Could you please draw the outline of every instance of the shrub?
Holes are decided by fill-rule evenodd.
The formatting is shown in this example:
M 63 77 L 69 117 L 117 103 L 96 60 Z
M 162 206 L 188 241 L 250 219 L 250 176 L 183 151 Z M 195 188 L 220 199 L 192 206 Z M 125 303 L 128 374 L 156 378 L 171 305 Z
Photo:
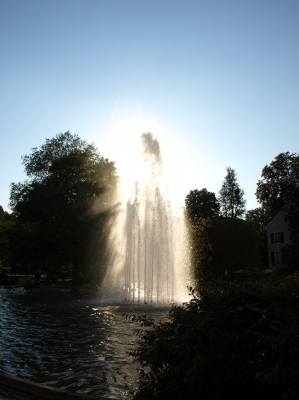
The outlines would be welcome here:
M 190 301 L 181 305 L 173 305 L 169 312 L 167 320 L 156 323 L 145 316 L 133 316 L 132 321 L 141 323 L 143 327 L 137 331 L 142 341 L 138 348 L 130 352 L 141 364 L 139 388 L 133 399 L 172 399 L 196 399 L 214 400 L 227 398 L 258 399 L 298 399 L 299 391 L 299 308 L 298 299 L 299 287 L 297 274 L 279 281 L 271 278 L 250 278 L 242 282 L 228 282 L 203 288 L 200 295 L 192 291 Z

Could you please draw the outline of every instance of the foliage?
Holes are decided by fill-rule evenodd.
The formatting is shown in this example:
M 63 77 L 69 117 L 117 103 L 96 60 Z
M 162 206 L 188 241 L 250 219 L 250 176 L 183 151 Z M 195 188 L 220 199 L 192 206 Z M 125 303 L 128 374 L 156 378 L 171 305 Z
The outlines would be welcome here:
M 267 233 L 264 227 L 269 223 L 271 219 L 271 215 L 269 213 L 264 207 L 259 207 L 254 209 L 247 211 L 245 215 L 245 220 L 253 225 L 259 234 L 260 238 L 260 255 L 262 263 L 265 267 L 268 266 L 268 252 Z
M 245 216 L 245 220 L 253 224 L 257 230 L 260 234 L 263 234 L 265 230 L 265 226 L 269 223 L 272 217 L 266 209 L 262 207 L 258 207 L 258 208 L 253 209 L 246 212 Z
M 14 216 L 3 210 L 2 206 L 0 206 L 0 270 L 4 269 L 9 270 L 12 266 L 12 257 L 11 238 L 12 238 L 16 222 Z
M 228 272 L 247 269 L 252 269 L 260 265 L 260 259 L 259 248 L 260 242 L 259 235 L 255 228 L 248 222 L 240 219 L 232 218 L 222 218 L 216 219 L 208 218 L 199 220 L 189 230 L 189 240 L 191 256 L 191 261 L 193 268 L 194 276 L 197 281 L 212 276 L 210 275 L 219 274 L 224 275 L 227 269 Z
M 280 272 L 284 274 L 289 274 L 299 270 L 299 246 L 294 243 L 290 243 L 292 244 L 287 244 L 281 248 L 282 259 L 283 263 L 283 268 L 279 269 L 276 273 Z
M 299 184 L 299 155 L 287 152 L 278 154 L 270 164 L 265 166 L 262 171 L 262 179 L 258 181 L 257 186 L 256 195 L 257 199 L 268 212 L 273 216 L 291 202 L 298 202 Z
M 230 167 L 226 167 L 227 174 L 224 180 L 221 188 L 219 192 L 219 200 L 221 211 L 221 215 L 225 217 L 240 218 L 244 214 L 245 210 L 245 206 L 244 191 L 240 188 L 236 178 L 236 172 Z
M 23 164 L 25 166 L 25 170 L 28 176 L 35 179 L 42 179 L 48 175 L 53 161 L 57 160 L 77 150 L 88 151 L 91 162 L 97 162 L 99 156 L 96 148 L 91 144 L 89 144 L 81 139 L 78 135 L 73 135 L 68 131 L 64 133 L 62 133 L 51 139 L 46 139 L 46 143 L 41 145 L 38 149 L 37 147 L 31 149 L 31 154 L 22 156 Z
M 111 209 L 108 205 L 117 182 L 116 171 L 113 163 L 101 157 L 93 146 L 66 132 L 46 142 L 40 149 L 32 148 L 32 154 L 23 157 L 27 173 L 34 178 L 29 181 L 11 185 L 11 207 L 21 227 L 19 234 L 21 239 L 20 244 L 20 250 L 21 258 L 34 269 L 46 268 L 49 272 L 58 273 L 71 267 L 73 272 L 73 279 L 78 281 L 87 277 L 89 271 L 100 263 L 105 264 L 103 259 L 105 242 L 107 235 L 107 222 Z
M 208 192 L 206 188 L 205 188 L 200 190 L 191 190 L 185 199 L 185 212 L 186 218 L 190 223 L 194 223 L 197 218 L 206 218 L 210 217 L 211 218 L 219 216 L 219 204 L 214 192 Z
M 133 316 L 132 321 L 141 323 L 143 327 L 137 331 L 142 341 L 139 347 L 129 353 L 141 363 L 139 389 L 134 398 L 135 400 L 152 399 L 163 400 L 196 399 L 214 400 L 226 398 L 237 399 L 297 399 L 299 395 L 299 365 L 298 361 L 299 353 L 298 339 L 299 333 L 299 306 L 298 299 L 299 291 L 298 276 L 294 275 L 281 281 L 263 278 L 244 281 L 240 283 L 224 282 L 219 285 L 205 286 L 197 296 L 192 290 L 192 299 L 182 305 L 173 305 L 166 320 L 155 323 L 144 315 L 139 317 Z

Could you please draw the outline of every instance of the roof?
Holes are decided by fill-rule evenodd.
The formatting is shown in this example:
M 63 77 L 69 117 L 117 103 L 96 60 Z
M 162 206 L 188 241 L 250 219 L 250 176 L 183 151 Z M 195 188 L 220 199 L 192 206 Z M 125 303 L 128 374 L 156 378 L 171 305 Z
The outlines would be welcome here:
M 285 212 L 282 210 L 278 212 L 265 227 L 264 229 L 267 230 L 268 230 L 268 229 L 277 218 L 283 213 Z

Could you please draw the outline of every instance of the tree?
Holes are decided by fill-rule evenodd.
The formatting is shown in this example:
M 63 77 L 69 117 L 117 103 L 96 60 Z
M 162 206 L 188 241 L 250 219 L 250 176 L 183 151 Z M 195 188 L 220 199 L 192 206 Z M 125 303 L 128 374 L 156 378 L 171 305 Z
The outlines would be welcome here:
M 189 232 L 191 254 L 191 261 L 195 280 L 199 282 L 214 276 L 220 275 L 224 276 L 226 269 L 229 273 L 239 270 L 252 270 L 261 265 L 260 256 L 260 238 L 258 233 L 254 227 L 248 222 L 241 219 L 233 218 L 220 218 L 214 219 L 209 218 L 205 219 L 199 220 L 192 226 Z
M 294 202 L 298 204 L 299 182 L 299 154 L 286 152 L 278 154 L 272 162 L 264 167 L 262 171 L 262 179 L 258 181 L 257 186 L 256 195 L 257 199 L 266 210 L 273 216 L 287 205 Z
M 14 216 L 3 210 L 2 206 L 0 206 L 0 269 L 11 269 L 12 265 L 12 260 L 11 243 L 12 233 L 14 230 L 16 222 Z
M 221 209 L 221 213 L 224 217 L 241 218 L 245 211 L 245 204 L 246 202 L 244 198 L 244 191 L 240 188 L 236 178 L 236 172 L 230 167 L 226 167 L 227 174 L 221 188 L 219 192 L 219 201 Z
M 206 188 L 205 188 L 200 190 L 191 190 L 189 194 L 185 197 L 185 212 L 186 218 L 190 223 L 194 223 L 197 218 L 206 218 L 211 217 L 211 218 L 219 216 L 219 204 L 214 192 L 208 192 Z
M 10 205 L 19 223 L 23 228 L 24 242 L 23 254 L 26 254 L 25 260 L 34 268 L 46 268 L 50 271 L 54 272 L 71 267 L 74 281 L 81 281 L 83 276 L 87 276 L 89 270 L 100 264 L 103 260 L 107 232 L 106 225 L 111 209 L 111 197 L 116 186 L 117 178 L 114 163 L 100 156 L 96 148 L 79 139 L 77 135 L 72 136 L 68 131 L 48 141 L 39 148 L 33 148 L 31 154 L 23 157 L 23 161 L 27 173 L 32 179 L 23 183 L 11 184 L 11 200 Z
M 259 233 L 263 234 L 265 230 L 265 226 L 269 223 L 271 219 L 271 215 L 268 213 L 266 209 L 262 207 L 261 207 L 256 208 L 251 210 L 248 210 L 245 215 L 245 220 L 253 224 Z
M 38 149 L 37 147 L 31 149 L 31 154 L 22 156 L 23 164 L 25 166 L 25 170 L 28 176 L 36 180 L 42 179 L 48 174 L 53 161 L 58 160 L 60 157 L 65 156 L 76 150 L 89 151 L 90 161 L 96 161 L 100 158 L 97 150 L 93 144 L 89 144 L 77 135 L 72 135 L 68 130 L 67 132 L 58 134 L 57 136 L 51 139 L 46 139 L 46 143 L 41 145 Z
M 268 266 L 268 253 L 267 234 L 265 228 L 265 226 L 269 223 L 271 219 L 271 215 L 269 213 L 266 209 L 262 207 L 258 207 L 258 208 L 247 211 L 245 217 L 246 221 L 252 224 L 259 234 L 260 238 L 260 253 L 262 262 L 265 267 Z

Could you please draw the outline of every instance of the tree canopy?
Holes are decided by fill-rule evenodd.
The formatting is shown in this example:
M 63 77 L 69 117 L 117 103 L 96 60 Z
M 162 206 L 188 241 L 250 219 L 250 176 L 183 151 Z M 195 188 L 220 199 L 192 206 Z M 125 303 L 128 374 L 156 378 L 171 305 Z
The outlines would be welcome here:
M 48 174 L 53 161 L 58 159 L 71 153 L 72 151 L 77 150 L 89 151 L 90 159 L 95 161 L 100 157 L 96 149 L 93 144 L 89 144 L 77 135 L 72 135 L 68 130 L 67 132 L 58 134 L 56 137 L 50 139 L 46 139 L 46 142 L 39 147 L 32 148 L 30 154 L 22 156 L 23 164 L 25 167 L 25 171 L 30 178 L 38 179 L 42 179 Z
M 245 211 L 245 206 L 244 191 L 239 186 L 237 180 L 235 171 L 230 167 L 226 167 L 227 174 L 224 180 L 221 188 L 219 192 L 219 201 L 221 210 L 221 214 L 225 217 L 240 218 L 242 217 Z
M 94 146 L 83 141 L 76 135 L 73 136 L 68 132 L 56 136 L 38 148 L 33 148 L 31 154 L 23 157 L 25 168 L 31 180 L 11 185 L 11 199 L 10 206 L 19 223 L 23 226 L 24 244 L 23 251 L 26 259 L 33 268 L 45 268 L 54 271 L 70 266 L 73 271 L 73 279 L 78 280 L 99 263 L 101 258 L 100 252 L 104 253 L 104 244 L 107 233 L 105 229 L 111 206 L 108 200 L 110 195 L 110 200 L 117 183 L 116 171 L 114 163 L 102 157 Z
M 206 188 L 199 190 L 191 190 L 185 199 L 185 213 L 186 217 L 189 222 L 194 223 L 197 218 L 201 218 L 216 217 L 219 215 L 219 203 L 214 192 L 209 192 Z
M 278 154 L 270 164 L 265 166 L 262 171 L 262 179 L 258 181 L 257 186 L 256 195 L 257 199 L 262 205 L 265 208 L 274 216 L 278 212 L 283 209 L 286 205 L 293 202 L 298 203 L 299 193 L 299 154 L 286 152 Z

